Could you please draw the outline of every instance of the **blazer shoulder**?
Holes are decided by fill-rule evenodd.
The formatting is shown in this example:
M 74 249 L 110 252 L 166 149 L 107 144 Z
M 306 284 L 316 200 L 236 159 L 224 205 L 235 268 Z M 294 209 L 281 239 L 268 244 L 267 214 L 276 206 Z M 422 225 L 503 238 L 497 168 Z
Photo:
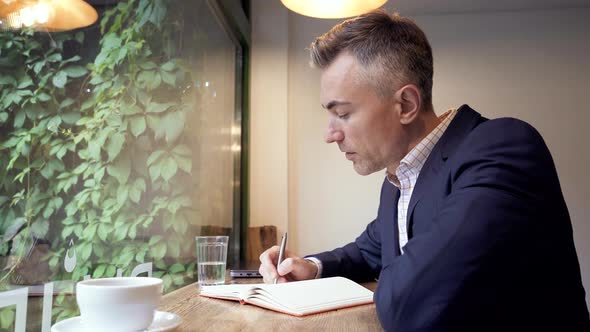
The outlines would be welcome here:
M 532 126 L 526 122 L 515 118 L 499 118 L 484 122 L 473 129 L 458 148 L 456 153 L 450 161 L 450 169 L 453 181 L 457 181 L 461 178 L 478 183 L 497 186 L 501 184 L 510 188 L 512 192 L 524 193 L 527 197 L 532 193 L 537 194 L 545 191 L 544 187 L 550 187 L 559 191 L 559 183 L 554 163 L 550 152 L 539 132 Z
M 473 129 L 471 136 L 484 136 L 488 139 L 491 139 L 495 137 L 501 138 L 504 137 L 521 137 L 531 139 L 543 139 L 537 129 L 527 122 L 516 118 L 506 117 L 501 118 L 491 119 L 483 122 Z M 505 134 L 501 137 L 498 134 Z
M 498 149 L 502 150 L 509 147 L 529 147 L 525 151 L 533 150 L 545 154 L 549 152 L 545 142 L 538 130 L 528 123 L 519 119 L 506 117 L 488 120 L 479 124 L 464 139 L 459 150 L 463 152 L 475 151 L 480 152 L 487 149 Z

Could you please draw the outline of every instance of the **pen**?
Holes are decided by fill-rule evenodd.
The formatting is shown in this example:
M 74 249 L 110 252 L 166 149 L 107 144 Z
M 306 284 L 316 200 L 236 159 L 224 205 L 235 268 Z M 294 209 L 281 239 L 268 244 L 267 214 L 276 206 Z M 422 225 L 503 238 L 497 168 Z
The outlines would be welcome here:
M 279 251 L 279 255 L 277 263 L 277 269 L 278 271 L 278 267 L 281 263 L 283 259 L 287 241 L 287 232 L 285 232 L 282 238 L 280 247 Z M 278 281 L 279 276 L 277 276 L 274 281 L 274 283 L 275 285 Z

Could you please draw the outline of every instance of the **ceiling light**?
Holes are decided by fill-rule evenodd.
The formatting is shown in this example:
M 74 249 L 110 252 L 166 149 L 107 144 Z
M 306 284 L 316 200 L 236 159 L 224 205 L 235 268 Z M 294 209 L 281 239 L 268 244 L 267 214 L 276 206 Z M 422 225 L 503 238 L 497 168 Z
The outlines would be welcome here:
M 380 7 L 388 0 L 281 0 L 282 3 L 289 9 L 302 15 L 318 18 L 326 18 L 331 19 L 351 17 L 359 15 Z
M 62 31 L 71 30 L 88 26 L 94 23 L 98 19 L 98 15 L 95 9 L 83 0 L 0 0 L 0 21 L 3 29 L 19 29 L 25 27 L 31 27 L 37 30 L 50 31 Z

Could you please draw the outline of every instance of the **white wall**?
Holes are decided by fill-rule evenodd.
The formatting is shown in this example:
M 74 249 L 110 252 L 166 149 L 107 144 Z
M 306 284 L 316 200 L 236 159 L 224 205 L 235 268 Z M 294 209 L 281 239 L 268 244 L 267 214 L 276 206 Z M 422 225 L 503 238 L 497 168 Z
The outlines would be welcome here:
M 553 154 L 574 227 L 574 236 L 586 288 L 590 291 L 590 224 L 585 216 L 590 215 L 590 177 L 586 174 L 590 166 L 590 138 L 584 135 L 586 126 L 590 124 L 590 110 L 586 103 L 590 85 L 590 23 L 590 8 L 585 9 L 457 14 L 414 17 L 430 39 L 435 57 L 434 104 L 437 113 L 467 103 L 487 117 L 513 116 L 530 122 L 541 132 Z M 287 84 L 252 86 L 252 150 L 286 150 L 288 154 L 288 167 L 281 161 L 275 165 L 281 175 L 288 173 L 287 196 L 280 196 L 285 189 L 263 192 L 258 187 L 273 187 L 268 178 L 257 173 L 255 167 L 267 165 L 267 160 L 256 160 L 261 157 L 252 153 L 251 199 L 265 202 L 264 206 L 251 205 L 251 216 L 270 221 L 276 211 L 268 206 L 288 207 L 287 221 L 280 219 L 280 227 L 288 226 L 291 249 L 306 254 L 333 248 L 353 240 L 376 215 L 382 173 L 364 177 L 358 176 L 335 146 L 325 144 L 322 139 L 327 116 L 319 105 L 319 73 L 308 66 L 307 45 L 318 35 L 326 31 L 338 21 L 312 19 L 291 13 L 285 14 L 285 9 L 277 6 L 271 16 L 256 15 L 253 19 L 253 56 L 252 79 L 264 81 L 285 79 Z M 259 35 L 275 34 L 271 44 L 261 47 L 256 41 Z M 253 1 L 252 12 L 268 9 L 269 1 Z M 288 139 L 275 140 L 277 127 L 288 130 Z M 275 100 L 278 95 L 281 101 L 271 111 L 266 100 Z M 268 118 L 270 111 L 280 114 L 278 123 Z M 285 55 L 283 47 L 288 47 L 286 58 L 273 59 L 273 54 Z M 257 56 L 266 58 L 263 64 Z M 262 120 L 266 126 L 257 125 Z
M 287 72 L 288 54 L 287 25 L 288 13 L 279 1 L 252 0 L 252 28 L 251 75 L 250 84 L 251 92 L 250 137 L 250 210 L 249 217 L 251 226 L 276 225 L 280 234 L 287 229 L 288 209 L 288 153 L 287 106 L 288 80 Z

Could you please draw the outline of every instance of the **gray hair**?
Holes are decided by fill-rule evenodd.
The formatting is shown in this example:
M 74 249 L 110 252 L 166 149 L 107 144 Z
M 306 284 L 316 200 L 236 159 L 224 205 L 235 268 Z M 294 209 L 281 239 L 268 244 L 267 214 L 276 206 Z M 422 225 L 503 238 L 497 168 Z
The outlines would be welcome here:
M 433 65 L 432 49 L 423 31 L 411 20 L 396 13 L 392 15 L 383 10 L 376 10 L 345 21 L 335 26 L 331 30 L 315 39 L 310 46 L 310 52 L 312 65 L 323 70 L 330 65 L 338 55 L 346 52 L 354 56 L 361 66 L 360 78 L 373 85 L 377 93 L 382 96 L 388 96 L 397 84 L 415 84 L 420 90 L 423 103 L 427 107 L 432 105 Z

